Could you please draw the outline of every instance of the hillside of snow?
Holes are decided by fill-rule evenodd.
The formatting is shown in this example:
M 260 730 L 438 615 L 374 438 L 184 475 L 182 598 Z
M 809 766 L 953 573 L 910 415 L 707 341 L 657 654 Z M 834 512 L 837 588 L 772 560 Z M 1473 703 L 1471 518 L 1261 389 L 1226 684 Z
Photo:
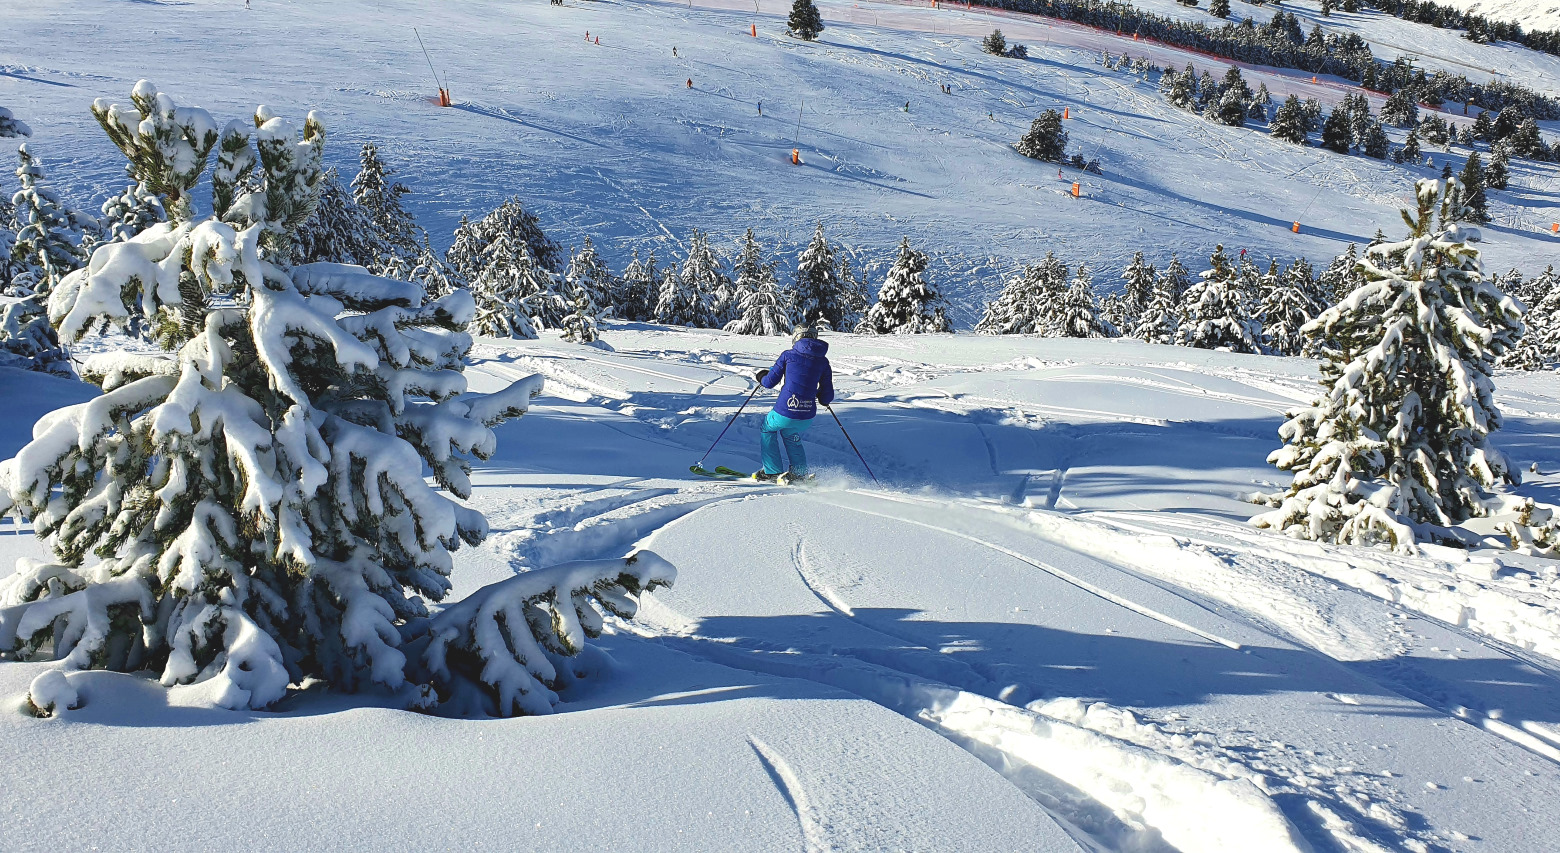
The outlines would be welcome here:
M 390 836 L 416 846 L 510 846 L 518 829 L 531 849 L 760 850 L 1539 850 L 1560 826 L 1560 591 L 1547 561 L 1429 548 L 1426 558 L 1294 542 L 1247 527 L 1245 494 L 1273 487 L 1279 475 L 1265 463 L 1284 409 L 1312 393 L 1312 363 L 1132 343 L 959 336 L 913 339 L 829 338 L 841 396 L 835 407 L 881 483 L 873 485 L 833 422 L 819 422 L 806 439 L 823 484 L 806 491 L 711 481 L 688 474 L 781 345 L 770 340 L 612 324 L 605 332 L 615 353 L 544 340 L 480 345 L 470 372 L 476 391 L 540 372 L 549 388 L 527 416 L 500 429 L 500 453 L 477 472 L 474 504 L 489 515 L 494 535 L 458 555 L 454 597 L 520 570 L 650 547 L 679 567 L 678 585 L 649 596 L 638 619 L 604 636 L 605 672 L 567 691 L 556 715 L 503 721 L 448 721 L 377 707 L 375 698 L 306 690 L 265 714 L 212 709 L 200 685 L 169 690 L 133 676 L 93 672 L 72 678 L 88 704 L 51 721 L 0 713 L 5 830 L 25 849 L 109 840 L 120 849 L 198 849 L 203 840 L 164 833 L 185 812 L 192 783 L 232 838 L 284 849 L 307 845 L 328 825 L 335 844 L 358 849 Z M 1560 488 L 1560 380 L 1502 376 L 1508 428 L 1496 438 L 1520 466 L 1539 465 L 1524 490 L 1551 499 Z M 7 422 L 0 454 L 14 453 L 35 411 L 84 397 L 83 386 L 1 370 L 0 391 L 28 406 Z M 709 458 L 741 469 L 755 464 L 759 398 Z M 0 664 L 0 693 L 13 703 L 44 664 Z M 3 535 L 0 557 L 36 553 L 27 535 Z M 400 806 L 400 778 L 418 778 L 417 809 Z
M 718 246 L 731 253 L 748 226 L 768 248 L 794 256 L 820 219 L 876 286 L 903 235 L 934 256 L 930 275 L 952 300 L 957 325 L 971 326 L 1005 274 L 1052 251 L 1072 265 L 1086 261 L 1108 287 L 1136 250 L 1162 267 L 1173 251 L 1196 272 L 1217 243 L 1285 264 L 1296 255 L 1320 263 L 1396 224 L 1414 179 L 1437 175 L 1444 155 L 1427 149 L 1437 168 L 1406 166 L 1286 144 L 1257 130 L 1221 127 L 1168 105 L 1153 86 L 1097 64 L 1101 49 L 1222 72 L 1224 63 L 1056 21 L 828 0 L 820 5 L 829 28 L 816 44 L 784 37 L 781 0 L 760 0 L 760 14 L 733 0 L 720 9 L 657 3 L 596 2 L 564 6 L 483 2 L 444 4 L 436 16 L 409 2 L 308 4 L 258 0 L 250 10 L 231 0 L 127 4 L 110 0 L 48 0 L 7 11 L 15 37 L 0 47 L 0 99 L 36 131 L 31 144 L 64 197 L 92 210 L 122 183 L 122 160 L 86 109 L 95 96 L 123 100 L 136 79 L 147 77 L 182 103 L 204 106 L 225 122 L 265 103 L 288 115 L 319 109 L 331 134 L 326 156 L 350 176 L 359 143 L 371 139 L 414 191 L 406 201 L 441 249 L 462 214 L 476 218 L 516 193 L 565 246 L 591 236 L 617 270 L 635 247 L 681 258 L 693 227 L 709 230 Z M 1552 165 L 1513 161 L 1511 191 L 1493 193 L 1486 249 L 1490 269 L 1537 272 L 1553 260 L 1560 177 Z M 1358 26 L 1413 29 L 1393 41 L 1445 48 L 1455 60 L 1521 70 L 1527 85 L 1560 89 L 1560 60 L 1530 51 L 1472 45 L 1455 34 L 1370 14 Z M 1069 109 L 1070 149 L 1100 160 L 1103 175 L 1082 174 L 1022 158 L 1011 147 L 1045 108 Z M 1352 87 L 1294 72 L 1246 70 L 1248 83 L 1333 103 Z M 997 26 L 1032 49 L 1027 62 L 981 53 L 978 38 Z M 455 107 L 440 109 L 415 26 L 454 95 Z M 250 58 L 236 75 L 212 75 L 209 65 L 234 52 Z M 805 165 L 788 163 L 794 147 Z M 1067 193 L 1079 179 L 1082 199 Z
M 1288 477 L 1267 463 L 1286 411 L 1316 394 L 1316 362 L 1109 340 L 826 334 L 840 397 L 804 438 L 820 482 L 806 489 L 711 480 L 688 471 L 699 460 L 752 471 L 767 393 L 741 407 L 786 341 L 607 320 L 603 346 L 479 339 L 466 374 L 474 391 L 494 391 L 535 373 L 547 384 L 527 415 L 497 428 L 499 451 L 476 468 L 470 505 L 488 517 L 491 536 L 456 553 L 450 603 L 530 569 L 651 549 L 677 566 L 677 584 L 645 596 L 636 620 L 611 619 L 552 715 L 475 721 L 412 713 L 383 693 L 346 694 L 312 681 L 263 713 L 219 708 L 209 683 L 168 688 L 138 674 L 71 672 L 83 706 L 42 720 L 24 713 L 23 694 L 49 663 L 0 664 L 0 850 L 423 849 L 710 851 L 1457 852 L 1548 850 L 1560 834 L 1560 577 L 1552 560 L 1426 545 L 1418 556 L 1292 540 L 1250 526 L 1253 494 L 1281 489 Z M 1396 234 L 1412 180 L 1440 170 L 1346 157 L 1212 124 L 1167 105 L 1153 88 L 1097 64 L 1101 49 L 1223 71 L 1216 61 L 1059 22 L 886 3 L 824 1 L 825 36 L 811 45 L 784 37 L 780 0 L 568 3 L 240 0 L 35 0 L 0 11 L 0 102 L 29 124 L 55 187 L 84 209 L 123 186 L 122 159 L 86 110 L 94 97 L 122 100 L 140 77 L 226 121 L 265 103 L 292 119 L 320 110 L 331 162 L 351 173 L 359 143 L 372 140 L 415 192 L 406 200 L 438 244 L 457 222 L 517 194 L 564 245 L 592 237 L 618 269 L 636 248 L 679 257 L 697 227 L 728 249 L 752 226 L 786 271 L 820 219 L 876 283 L 902 235 L 933 254 L 932 276 L 967 329 L 1007 271 L 1048 251 L 1095 268 L 1108 285 L 1135 250 L 1162 264 L 1175 252 L 1196 272 L 1214 246 L 1321 263 L 1380 228 Z M 1501 372 L 1496 378 L 1505 427 L 1492 438 L 1524 475 L 1517 493 L 1560 504 L 1560 375 Z M 1493 194 L 1485 268 L 1536 273 L 1555 258 L 1560 179 L 1553 164 L 1513 163 L 1512 190 Z M 1424 62 L 1524 75 L 1532 86 L 1560 91 L 1554 59 L 1369 14 L 1334 18 L 1384 45 L 1417 45 Z M 88 384 L 0 367 L 0 460 L 15 455 L 43 414 L 96 396 Z M 1044 108 L 1068 108 L 1072 146 L 1103 164 L 1075 200 L 1064 192 L 1079 175 L 1017 156 L 1010 144 Z M 1246 67 L 1249 82 L 1334 102 L 1351 89 L 1340 81 Z M 43 552 L 25 524 L 0 523 L 0 575 Z M 977 41 L 995 25 L 1031 49 L 1027 62 L 983 55 Z M 414 25 L 456 102 L 440 109 Z
M 1446 0 L 1447 4 L 1464 11 L 1478 13 L 1495 20 L 1514 21 L 1529 31 L 1552 31 L 1560 29 L 1560 5 L 1548 0 Z

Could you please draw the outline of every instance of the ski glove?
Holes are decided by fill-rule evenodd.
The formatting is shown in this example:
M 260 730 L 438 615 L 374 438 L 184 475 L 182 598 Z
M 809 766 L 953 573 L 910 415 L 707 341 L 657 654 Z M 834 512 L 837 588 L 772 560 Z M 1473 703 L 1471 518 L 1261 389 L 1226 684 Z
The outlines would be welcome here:
M 770 370 L 761 368 L 755 371 L 754 376 L 755 380 L 762 383 L 765 378 L 768 374 Z

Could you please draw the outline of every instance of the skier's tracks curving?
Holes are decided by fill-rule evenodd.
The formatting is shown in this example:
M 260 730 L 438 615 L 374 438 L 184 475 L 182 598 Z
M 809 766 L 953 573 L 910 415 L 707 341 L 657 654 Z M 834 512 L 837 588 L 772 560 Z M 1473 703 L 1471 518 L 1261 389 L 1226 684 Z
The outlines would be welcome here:
M 801 830 L 804 853 L 822 853 L 830 848 L 823 825 L 818 819 L 798 775 L 781 754 L 758 738 L 750 735 L 748 741 L 759 761 L 797 817 Z
M 1001 553 L 1032 566 L 1097 597 L 1151 619 L 1235 650 L 1243 648 L 1240 643 L 1191 625 L 1173 617 L 1132 601 L 1056 567 L 1036 560 L 1004 546 L 958 530 L 918 520 L 878 512 L 837 502 L 838 507 L 854 512 L 932 530 L 956 537 Z M 884 494 L 862 490 L 850 490 L 854 493 L 889 501 L 906 502 Z

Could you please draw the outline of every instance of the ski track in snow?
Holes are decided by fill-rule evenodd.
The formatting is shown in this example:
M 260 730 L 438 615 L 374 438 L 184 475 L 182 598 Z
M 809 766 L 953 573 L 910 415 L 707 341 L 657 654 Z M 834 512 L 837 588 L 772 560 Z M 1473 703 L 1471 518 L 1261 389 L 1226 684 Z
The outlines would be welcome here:
M 831 849 L 824 826 L 818 819 L 798 775 L 782 755 L 757 737 L 750 736 L 748 740 L 756 756 L 775 783 L 776 787 L 796 814 L 800 827 L 804 853 L 823 853 Z

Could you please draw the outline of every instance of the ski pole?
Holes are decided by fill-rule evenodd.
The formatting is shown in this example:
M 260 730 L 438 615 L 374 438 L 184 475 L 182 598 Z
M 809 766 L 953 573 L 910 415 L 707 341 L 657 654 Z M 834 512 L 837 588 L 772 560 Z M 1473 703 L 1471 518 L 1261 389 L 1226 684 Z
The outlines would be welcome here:
M 835 412 L 830 405 L 826 404 L 825 406 L 834 418 L 853 449 L 856 453 L 876 485 L 881 485 L 860 451 L 857 447 Z
M 757 383 L 744 402 L 728 421 L 717 438 L 696 465 L 702 468 L 710 452 L 713 452 L 715 447 L 735 420 L 742 412 L 746 406 L 753 398 L 762 385 Z

